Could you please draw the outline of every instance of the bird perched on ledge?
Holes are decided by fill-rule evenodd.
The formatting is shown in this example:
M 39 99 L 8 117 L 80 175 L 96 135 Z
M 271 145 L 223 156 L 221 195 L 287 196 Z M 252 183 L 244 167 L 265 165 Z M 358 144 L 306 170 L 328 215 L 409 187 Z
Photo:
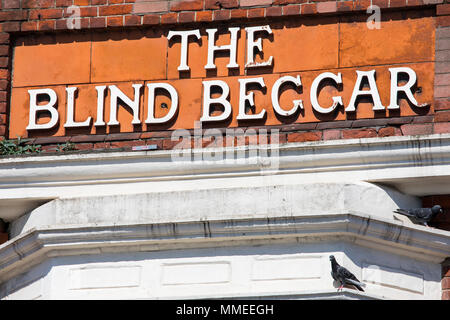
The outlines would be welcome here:
M 436 205 L 431 208 L 422 208 L 404 209 L 400 209 L 400 208 L 392 212 L 404 215 L 410 218 L 411 218 L 412 221 L 416 223 L 420 223 L 426 226 L 428 226 L 428 222 L 434 218 L 437 214 L 441 214 L 444 212 L 443 211 L 440 205 Z
M 340 288 L 339 286 L 338 291 L 342 289 L 345 285 L 351 285 L 356 287 L 359 291 L 364 291 L 361 286 L 366 286 L 358 280 L 353 274 L 344 267 L 340 266 L 335 259 L 335 258 L 332 254 L 329 258 L 331 262 L 332 271 L 331 274 L 334 280 L 339 282 L 340 284 Z

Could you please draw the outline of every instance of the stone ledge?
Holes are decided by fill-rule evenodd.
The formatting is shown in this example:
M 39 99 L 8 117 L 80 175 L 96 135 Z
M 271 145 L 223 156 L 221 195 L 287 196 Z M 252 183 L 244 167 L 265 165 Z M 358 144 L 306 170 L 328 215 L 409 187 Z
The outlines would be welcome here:
M 253 245 L 282 242 L 348 242 L 429 262 L 440 263 L 450 255 L 450 232 L 413 225 L 406 226 L 399 222 L 372 218 L 368 216 L 353 214 L 288 217 L 272 219 L 254 219 L 142 225 L 118 225 L 100 226 L 90 225 L 61 228 L 57 226 L 50 228 L 33 229 L 12 239 L 0 246 L 0 282 L 3 282 L 27 270 L 38 263 L 52 257 L 75 255 L 98 254 L 107 252 L 148 251 L 156 251 L 189 248 L 222 247 L 249 244 Z

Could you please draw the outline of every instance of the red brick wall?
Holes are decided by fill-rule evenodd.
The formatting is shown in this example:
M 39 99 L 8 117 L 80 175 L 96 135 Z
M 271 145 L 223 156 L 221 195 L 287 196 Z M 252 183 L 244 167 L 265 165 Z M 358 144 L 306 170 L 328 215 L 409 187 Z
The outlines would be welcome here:
M 152 26 L 172 24 L 236 20 L 265 19 L 280 16 L 302 16 L 335 15 L 346 17 L 357 12 L 363 13 L 370 4 L 369 0 L 347 1 L 340 1 L 272 0 L 197 0 L 190 1 L 109 0 L 0 0 L 1 9 L 0 16 L 0 139 L 8 136 L 8 120 L 10 89 L 11 50 L 12 40 L 15 36 L 32 32 L 53 32 L 67 29 L 67 19 L 72 15 L 67 12 L 67 7 L 73 5 L 81 6 L 81 28 L 85 30 L 92 29 L 99 30 L 112 27 L 137 26 Z M 450 4 L 445 4 L 448 0 L 429 1 L 425 0 L 378 0 L 372 2 L 385 10 L 404 10 L 430 8 L 436 12 L 436 63 L 434 115 L 386 118 L 298 124 L 277 126 L 281 131 L 280 142 L 294 142 L 339 139 L 442 133 L 450 132 L 450 65 Z M 136 145 L 157 144 L 159 148 L 170 149 L 174 144 L 170 139 L 170 131 L 140 132 L 105 135 L 44 138 L 36 138 L 34 143 L 43 145 L 45 150 L 54 151 L 57 144 L 69 141 L 77 143 L 77 149 L 106 148 L 130 148 Z
M 435 196 L 427 196 L 423 198 L 423 207 L 431 207 L 435 205 L 439 205 L 443 208 L 444 214 L 442 215 L 436 216 L 434 220 L 430 222 L 429 226 L 445 230 L 450 231 L 450 195 L 437 195 Z M 442 264 L 442 300 L 450 300 L 450 257 Z

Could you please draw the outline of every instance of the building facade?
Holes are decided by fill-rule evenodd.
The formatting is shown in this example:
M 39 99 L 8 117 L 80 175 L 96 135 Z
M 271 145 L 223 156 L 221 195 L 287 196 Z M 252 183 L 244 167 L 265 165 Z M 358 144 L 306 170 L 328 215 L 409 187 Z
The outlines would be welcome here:
M 444 0 L 321 1 L 277 0 L 0 0 L 0 232 L 0 299 L 187 299 L 232 298 L 269 299 L 450 299 L 450 5 Z M 349 286 L 340 291 L 331 274 L 330 254 L 365 284 L 363 292 Z M 436 204 L 444 209 L 425 226 L 393 211 L 399 208 L 430 208 Z

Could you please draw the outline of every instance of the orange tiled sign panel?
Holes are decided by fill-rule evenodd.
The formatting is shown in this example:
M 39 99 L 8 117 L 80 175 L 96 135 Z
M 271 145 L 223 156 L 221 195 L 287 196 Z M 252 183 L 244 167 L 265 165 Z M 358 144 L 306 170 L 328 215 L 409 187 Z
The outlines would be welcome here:
M 332 18 L 246 25 L 229 25 L 218 27 L 211 43 L 211 27 L 158 30 L 145 30 L 84 34 L 60 34 L 18 39 L 14 48 L 13 85 L 11 97 L 10 138 L 18 136 L 57 136 L 119 132 L 184 129 L 194 128 L 196 121 L 210 122 L 209 126 L 226 127 L 271 125 L 415 115 L 433 112 L 434 50 L 435 27 L 433 17 L 384 20 L 381 29 L 368 29 L 365 22 L 339 22 L 337 18 Z M 212 46 L 228 46 L 234 42 L 235 66 L 231 67 L 230 50 L 216 50 L 213 54 L 215 68 L 206 68 Z M 253 64 L 268 62 L 272 58 L 270 65 L 254 68 L 249 62 L 248 48 L 253 48 Z M 185 62 L 189 70 L 182 72 L 183 46 L 187 49 Z M 393 105 L 392 87 L 397 88 L 398 108 Z M 191 31 L 184 44 L 178 31 Z M 382 107 L 377 108 L 374 96 L 365 94 L 370 91 L 378 96 Z M 257 27 L 255 33 L 249 36 L 248 27 Z M 41 128 L 57 118 L 50 128 Z M 167 39 L 170 31 L 177 35 Z M 174 94 L 170 93 L 166 88 L 173 88 Z M 227 118 L 220 116 L 229 111 Z M 375 82 L 370 81 L 371 71 Z M 352 97 L 354 108 L 350 108 Z

